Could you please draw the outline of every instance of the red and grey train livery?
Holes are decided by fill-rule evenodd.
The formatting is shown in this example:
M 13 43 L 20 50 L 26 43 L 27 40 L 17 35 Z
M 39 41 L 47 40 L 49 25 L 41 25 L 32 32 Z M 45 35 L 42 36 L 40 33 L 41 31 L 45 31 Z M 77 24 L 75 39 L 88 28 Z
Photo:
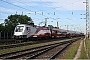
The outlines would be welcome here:
M 50 29 L 47 27 L 33 26 L 32 25 L 20 24 L 21 25 L 17 25 L 15 28 L 14 33 L 14 38 L 36 38 L 49 37 L 51 36 Z
M 43 27 L 39 26 L 35 26 L 24 24 L 19 24 L 21 25 L 17 25 L 15 28 L 14 33 L 14 38 L 53 38 L 66 37 L 80 36 L 84 35 L 84 34 L 80 32 L 67 30 L 55 28 Z

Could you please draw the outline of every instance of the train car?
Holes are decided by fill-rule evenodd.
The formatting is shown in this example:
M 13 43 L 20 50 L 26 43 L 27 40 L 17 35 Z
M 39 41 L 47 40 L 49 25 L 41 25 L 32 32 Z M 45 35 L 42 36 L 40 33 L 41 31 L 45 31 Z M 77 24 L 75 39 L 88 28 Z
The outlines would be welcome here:
M 76 33 L 76 31 L 67 30 L 67 37 L 74 37 Z
M 30 37 L 35 38 L 35 37 L 38 38 L 50 38 L 51 37 L 51 33 L 50 28 L 46 27 L 37 27 L 36 30 L 37 28 L 36 32 Z
M 36 28 L 32 26 L 25 24 L 19 24 L 21 25 L 17 25 L 15 28 L 14 33 L 14 38 L 27 38 L 34 34 L 34 33 L 36 30 Z
M 77 31 L 67 30 L 67 37 L 75 37 L 84 36 L 84 33 L 79 32 Z
M 76 37 L 83 36 L 84 36 L 84 33 L 76 31 L 76 36 L 75 34 Z
M 21 25 L 17 25 L 15 28 L 14 33 L 14 38 L 37 38 L 50 37 L 51 33 L 49 28 L 47 27 L 45 27 L 33 26 L 25 24 L 19 24 Z
M 49 38 L 54 38 L 67 37 L 73 37 L 78 36 L 76 37 L 83 35 L 83 33 L 75 31 L 67 30 L 55 28 L 44 27 L 31 25 L 23 24 L 19 24 L 21 25 L 17 25 L 15 28 L 14 33 L 14 38 L 17 39 L 21 39 L 34 38 L 46 38 L 44 39 Z
M 63 29 L 60 29 L 61 37 L 67 37 L 67 31 Z
M 67 32 L 65 31 L 67 30 L 55 28 L 52 28 L 52 38 L 55 38 L 66 37 Z

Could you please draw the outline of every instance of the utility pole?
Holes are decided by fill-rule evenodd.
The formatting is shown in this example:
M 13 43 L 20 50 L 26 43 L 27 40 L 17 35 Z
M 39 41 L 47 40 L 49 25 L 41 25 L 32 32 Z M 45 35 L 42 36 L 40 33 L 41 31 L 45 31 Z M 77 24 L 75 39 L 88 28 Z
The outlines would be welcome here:
M 68 30 L 68 26 L 70 25 L 67 25 L 67 32 Z
M 47 25 L 47 19 L 48 19 L 50 18 L 45 18 L 45 28 Z
M 58 20 L 57 23 L 57 28 L 59 28 L 58 24 Z
M 87 40 L 89 38 L 90 40 L 90 30 L 89 23 L 90 25 L 89 18 L 89 2 L 90 1 L 86 0 L 87 1 L 82 3 L 86 3 L 86 36 L 85 36 Z
M 17 12 L 16 10 L 16 14 L 17 16 Z
M 23 12 L 22 10 L 22 14 L 23 16 Z
M 65 25 L 68 32 L 69 28 L 68 30 L 69 25 Z

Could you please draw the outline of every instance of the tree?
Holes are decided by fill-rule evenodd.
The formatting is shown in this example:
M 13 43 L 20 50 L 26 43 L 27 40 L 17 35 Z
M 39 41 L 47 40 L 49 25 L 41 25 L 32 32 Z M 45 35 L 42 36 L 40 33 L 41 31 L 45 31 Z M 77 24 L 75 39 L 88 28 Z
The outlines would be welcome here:
M 0 32 L 3 32 L 4 31 L 4 27 L 3 24 L 4 23 L 0 24 Z
M 31 17 L 29 17 L 26 15 L 20 15 L 14 14 L 16 15 L 11 15 L 7 17 L 9 18 L 5 19 L 5 23 L 4 21 L 5 25 L 5 31 L 9 32 L 14 31 L 14 27 L 15 29 L 16 25 L 21 24 L 29 24 L 34 22 L 32 21 Z

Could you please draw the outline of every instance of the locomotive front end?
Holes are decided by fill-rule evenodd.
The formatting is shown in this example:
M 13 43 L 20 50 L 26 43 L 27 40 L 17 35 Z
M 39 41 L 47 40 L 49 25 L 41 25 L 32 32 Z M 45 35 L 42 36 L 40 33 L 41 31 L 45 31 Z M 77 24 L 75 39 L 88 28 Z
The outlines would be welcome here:
M 24 31 L 25 31 L 25 26 L 23 25 L 17 25 L 14 31 L 14 38 L 17 39 L 27 38 L 27 36 Z

